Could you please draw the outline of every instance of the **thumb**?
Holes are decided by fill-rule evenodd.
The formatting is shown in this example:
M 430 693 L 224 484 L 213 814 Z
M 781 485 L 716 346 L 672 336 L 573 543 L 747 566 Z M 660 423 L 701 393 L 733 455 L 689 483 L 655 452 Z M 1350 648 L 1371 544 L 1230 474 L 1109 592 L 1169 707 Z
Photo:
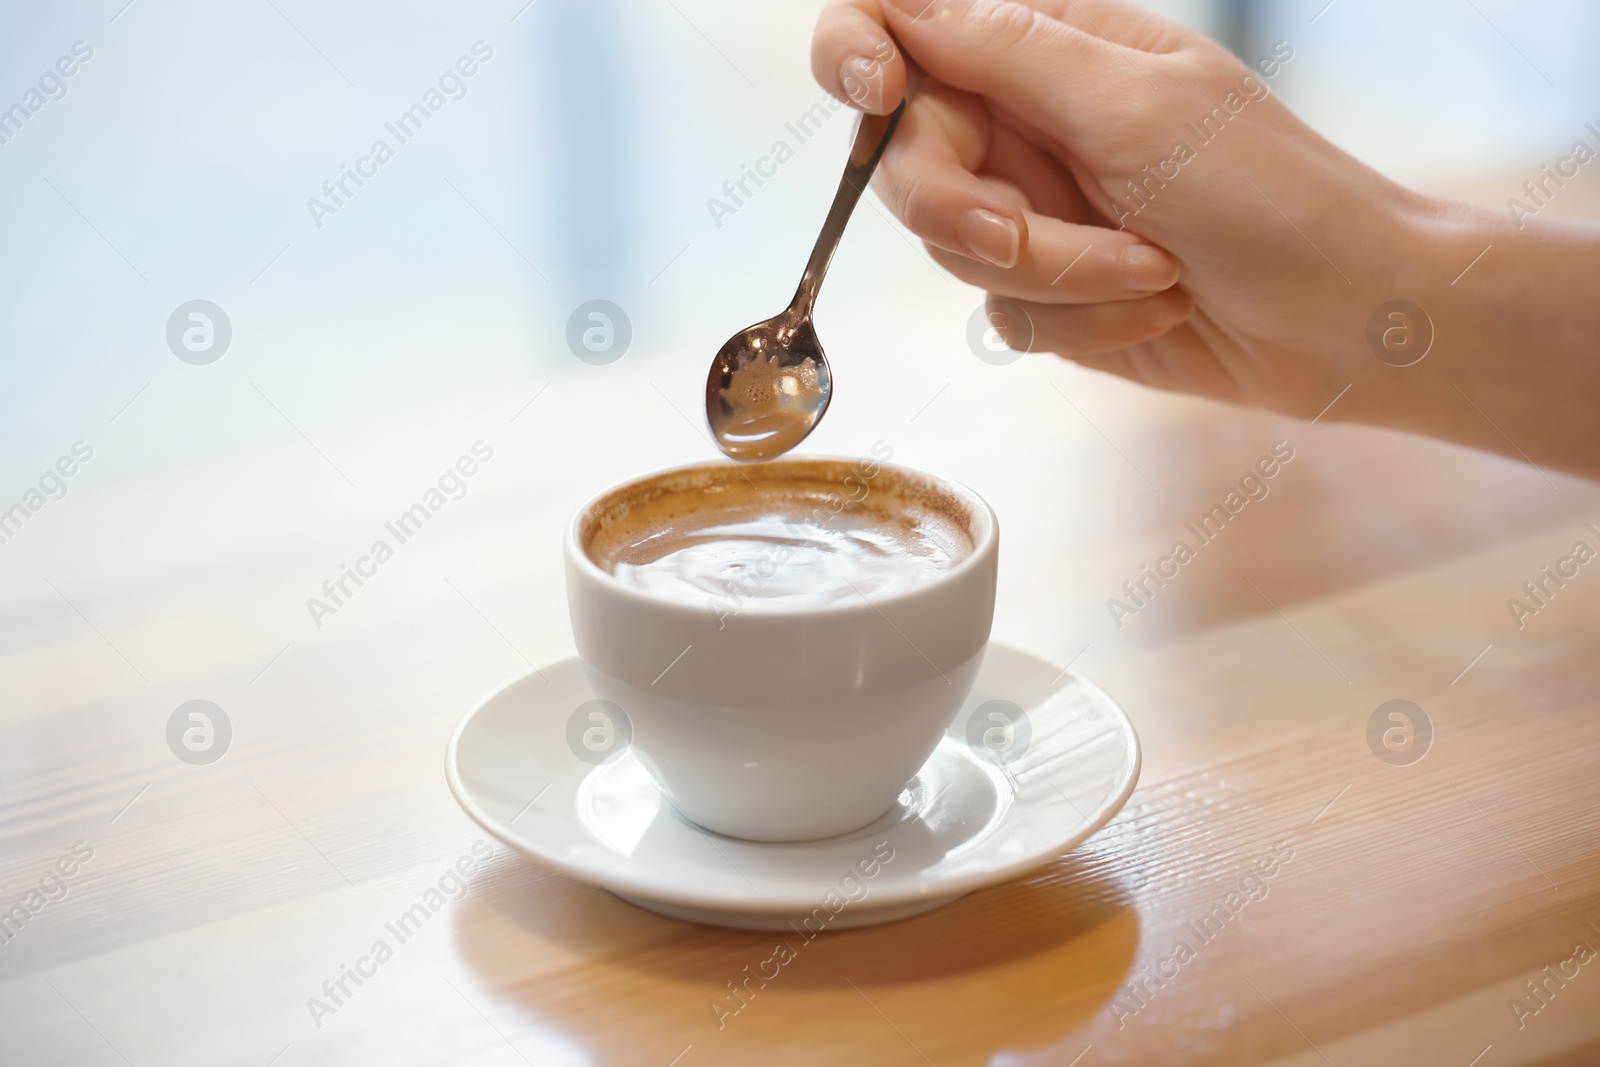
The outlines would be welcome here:
M 999 103 L 1038 128 L 1075 145 L 1108 129 L 1107 120 L 1124 111 L 1126 102 L 1150 92 L 1153 86 L 1130 58 L 1111 41 L 1036 10 L 1026 4 L 999 0 L 880 0 L 890 29 L 903 48 L 934 78 Z

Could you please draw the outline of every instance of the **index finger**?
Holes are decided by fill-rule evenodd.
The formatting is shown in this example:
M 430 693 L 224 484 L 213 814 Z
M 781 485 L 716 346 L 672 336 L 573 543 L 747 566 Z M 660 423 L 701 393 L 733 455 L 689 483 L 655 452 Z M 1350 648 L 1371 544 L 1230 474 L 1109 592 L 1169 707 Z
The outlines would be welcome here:
M 887 114 L 897 107 L 906 91 L 907 71 L 905 60 L 886 27 L 885 18 L 878 0 L 830 0 L 818 20 L 812 43 L 812 68 L 815 79 L 830 93 L 869 113 Z

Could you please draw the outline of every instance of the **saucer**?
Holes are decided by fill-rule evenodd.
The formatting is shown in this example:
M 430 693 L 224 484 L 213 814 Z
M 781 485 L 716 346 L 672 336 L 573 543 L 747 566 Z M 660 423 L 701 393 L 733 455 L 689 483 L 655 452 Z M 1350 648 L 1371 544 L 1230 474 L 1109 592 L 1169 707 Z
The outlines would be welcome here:
M 575 658 L 514 679 L 481 701 L 460 723 L 447 746 L 446 774 L 451 791 L 468 815 L 503 843 L 574 878 L 598 885 L 639 906 L 681 920 L 743 929 L 814 931 L 880 923 L 920 913 L 1047 863 L 1081 843 L 1107 823 L 1129 798 L 1138 777 L 1141 753 L 1132 725 L 1119 707 L 1094 684 L 1027 653 L 991 642 L 971 695 L 933 754 L 883 817 L 852 833 L 815 841 L 773 844 L 738 840 L 704 830 L 675 812 L 631 750 L 596 767 L 575 755 L 568 742 L 569 722 L 578 706 L 596 698 Z

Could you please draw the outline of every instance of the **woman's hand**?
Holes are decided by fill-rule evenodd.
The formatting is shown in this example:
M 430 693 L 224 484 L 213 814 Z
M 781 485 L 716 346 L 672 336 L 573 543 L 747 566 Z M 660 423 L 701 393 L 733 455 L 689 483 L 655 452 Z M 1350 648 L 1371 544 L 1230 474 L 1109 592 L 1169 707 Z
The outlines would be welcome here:
M 867 110 L 883 113 L 897 105 L 908 81 L 927 75 L 877 173 L 879 194 L 953 275 L 987 290 L 997 324 L 1013 348 L 1050 351 L 1145 384 L 1311 418 L 1350 388 L 1328 416 L 1404 427 L 1572 469 L 1600 472 L 1600 439 L 1574 444 L 1549 418 L 1563 414 L 1589 426 L 1600 394 L 1596 306 L 1600 306 L 1600 250 L 1593 234 L 1527 224 L 1526 232 L 1493 215 L 1423 197 L 1389 181 L 1308 129 L 1272 95 L 1268 85 L 1295 53 L 1282 41 L 1250 69 L 1203 36 L 1117 0 L 833 0 L 822 16 L 813 45 L 813 70 L 823 86 Z M 1423 307 L 1423 320 L 1383 320 L 1379 335 L 1431 353 L 1420 365 L 1399 367 L 1410 355 L 1374 349 L 1367 328 L 1382 305 L 1398 298 Z M 1511 355 L 1530 338 L 1508 326 L 1540 315 L 1566 321 L 1544 352 L 1508 371 Z M 1546 272 L 1550 284 L 1517 283 L 1526 270 Z M 1490 244 L 1495 250 L 1460 280 L 1457 276 Z

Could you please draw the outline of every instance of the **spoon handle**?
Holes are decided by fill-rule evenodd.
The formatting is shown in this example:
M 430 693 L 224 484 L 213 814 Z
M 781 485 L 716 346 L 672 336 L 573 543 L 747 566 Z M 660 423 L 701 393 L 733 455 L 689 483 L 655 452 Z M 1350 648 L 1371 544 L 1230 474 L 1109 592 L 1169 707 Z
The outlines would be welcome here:
M 906 99 L 888 116 L 863 114 L 839 187 L 813 250 L 790 308 L 801 317 L 810 317 L 822 281 L 848 222 L 906 108 Z

